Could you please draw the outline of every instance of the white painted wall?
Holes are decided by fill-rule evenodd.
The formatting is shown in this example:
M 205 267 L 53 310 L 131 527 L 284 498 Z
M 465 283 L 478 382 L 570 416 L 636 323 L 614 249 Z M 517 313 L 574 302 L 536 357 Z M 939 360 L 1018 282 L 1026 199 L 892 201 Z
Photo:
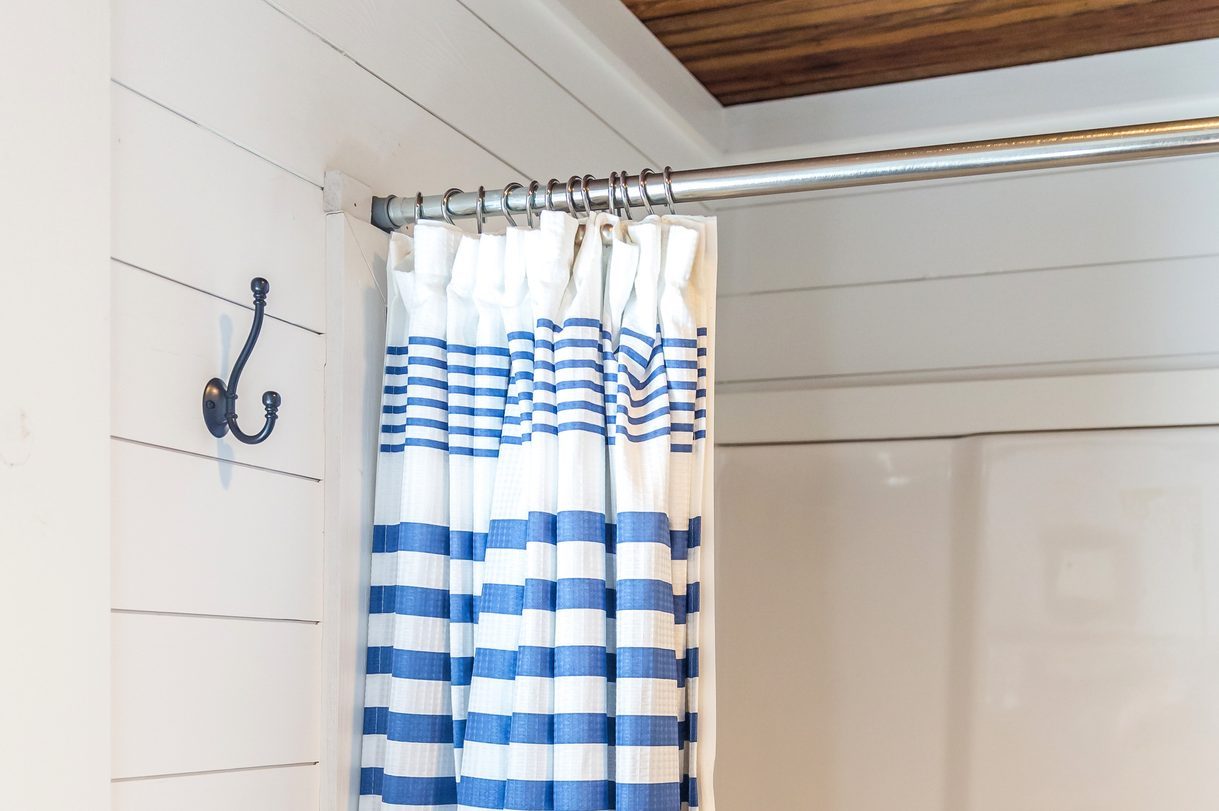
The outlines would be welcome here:
M 1212 807 L 1219 793 L 1212 762 L 1219 751 L 1218 629 L 1213 621 L 1219 560 L 1219 428 L 1172 428 L 907 441 L 719 448 L 718 608 L 720 649 L 717 790 L 722 807 L 938 811 L 976 810 L 1117 811 Z
M 6 388 L 0 406 L 0 694 L 0 805 L 32 811 L 109 808 L 108 772 L 110 693 L 108 445 L 109 332 L 107 258 L 109 220 L 108 101 L 107 97 L 108 17 L 106 4 L 49 0 L 37 3 L 5 4 L 0 27 L 0 150 L 5 190 L 0 202 L 0 231 L 4 236 L 4 255 L 0 273 L 0 363 Z

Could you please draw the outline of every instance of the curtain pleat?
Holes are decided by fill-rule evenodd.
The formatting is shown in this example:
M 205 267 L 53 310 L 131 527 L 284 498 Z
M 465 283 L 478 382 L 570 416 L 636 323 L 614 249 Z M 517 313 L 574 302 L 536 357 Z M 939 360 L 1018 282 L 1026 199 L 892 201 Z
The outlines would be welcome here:
M 389 260 L 390 292 L 381 442 L 378 462 L 360 808 L 521 809 L 653 811 L 708 807 L 708 756 L 699 754 L 700 704 L 705 730 L 709 706 L 700 691 L 700 631 L 709 482 L 708 411 L 715 263 L 715 220 L 667 215 L 633 222 L 598 213 L 581 224 L 565 214 L 544 211 L 538 227 L 472 238 L 443 223 L 420 223 L 413 238 L 393 235 Z

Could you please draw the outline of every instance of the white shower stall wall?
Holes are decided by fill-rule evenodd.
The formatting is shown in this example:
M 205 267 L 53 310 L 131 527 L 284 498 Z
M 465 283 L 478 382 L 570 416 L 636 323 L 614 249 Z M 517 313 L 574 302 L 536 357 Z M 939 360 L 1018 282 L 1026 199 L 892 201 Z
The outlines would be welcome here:
M 849 809 L 856 811 L 979 809 L 998 811 L 1135 811 L 1208 807 L 1219 794 L 1214 764 L 1219 746 L 1219 428 L 1168 428 L 942 439 L 719 448 L 720 539 L 718 581 L 720 645 L 719 798 L 724 807 Z

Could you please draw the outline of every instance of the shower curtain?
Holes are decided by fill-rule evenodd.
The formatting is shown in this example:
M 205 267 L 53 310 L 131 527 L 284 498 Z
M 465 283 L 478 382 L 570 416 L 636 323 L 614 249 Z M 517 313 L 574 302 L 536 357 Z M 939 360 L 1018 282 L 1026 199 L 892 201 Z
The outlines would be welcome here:
M 581 221 L 547 210 L 536 228 L 509 228 L 505 234 L 470 236 L 445 223 L 420 222 L 413 237 L 392 236 L 381 444 L 378 458 L 360 809 L 676 809 L 710 807 L 709 578 L 711 330 L 714 316 L 716 220 L 665 214 L 631 222 L 605 213 Z

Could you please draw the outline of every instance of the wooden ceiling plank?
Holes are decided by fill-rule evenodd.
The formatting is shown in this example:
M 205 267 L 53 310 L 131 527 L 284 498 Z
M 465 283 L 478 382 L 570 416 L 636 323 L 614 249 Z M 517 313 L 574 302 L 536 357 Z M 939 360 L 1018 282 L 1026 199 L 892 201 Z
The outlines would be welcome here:
M 926 78 L 954 73 L 1057 60 L 1073 46 L 1083 55 L 1087 48 L 1081 48 L 1080 38 L 1096 31 L 1096 24 L 1082 19 L 1078 28 L 1065 32 L 1052 30 L 1040 25 L 1031 26 L 1021 34 L 1021 49 L 1001 48 L 1011 42 L 1010 37 L 991 38 L 979 43 L 953 44 L 951 39 L 928 38 L 923 44 L 931 58 L 916 60 L 870 50 L 825 53 L 820 63 L 767 77 L 740 78 L 714 85 L 714 92 L 727 104 L 735 104 Z M 1119 36 L 1108 27 L 1102 28 L 1116 49 L 1141 48 L 1219 35 L 1219 13 L 1204 22 L 1183 24 L 1177 19 L 1139 20 Z M 1176 0 L 1187 4 L 1193 0 Z M 1109 21 L 1099 21 L 1105 27 Z
M 765 4 L 769 0 L 623 0 L 624 4 L 645 24 L 673 17 L 692 16 L 717 10 L 744 6 Z
M 622 0 L 723 104 L 736 104 L 1087 55 L 1219 36 L 1219 0 Z
M 796 30 L 843 21 L 858 21 L 871 17 L 883 17 L 902 14 L 922 8 L 941 8 L 956 4 L 938 0 L 904 0 L 897 9 L 893 0 L 847 0 L 839 3 L 810 5 L 809 0 L 782 0 L 766 3 L 766 14 L 750 13 L 738 8 L 726 9 L 685 17 L 652 21 L 647 27 L 668 47 L 724 42 L 730 43 L 737 39 L 775 31 Z
M 827 51 L 901 46 L 933 36 L 957 36 L 967 40 L 995 30 L 1036 23 L 1061 26 L 1066 32 L 1087 14 L 1119 14 L 1123 11 L 1133 11 L 1149 22 L 1167 12 L 1169 6 L 1177 7 L 1173 13 L 1180 14 L 1180 5 L 1186 5 L 1195 11 L 1200 4 L 1219 5 L 1219 0 L 1157 0 L 1156 9 L 1164 7 L 1166 11 L 1151 15 L 1144 0 L 1071 0 L 1057 4 L 1028 0 L 1006 4 L 1006 8 L 984 15 L 929 18 L 922 14 L 900 20 L 869 19 L 863 26 L 836 26 L 813 37 L 788 34 L 766 35 L 740 40 L 737 44 L 741 49 L 728 53 L 713 50 L 675 49 L 674 53 L 697 77 L 713 80 L 718 76 L 753 68 L 761 64 L 777 64 Z M 1187 26 L 1190 21 L 1189 16 L 1179 19 Z

